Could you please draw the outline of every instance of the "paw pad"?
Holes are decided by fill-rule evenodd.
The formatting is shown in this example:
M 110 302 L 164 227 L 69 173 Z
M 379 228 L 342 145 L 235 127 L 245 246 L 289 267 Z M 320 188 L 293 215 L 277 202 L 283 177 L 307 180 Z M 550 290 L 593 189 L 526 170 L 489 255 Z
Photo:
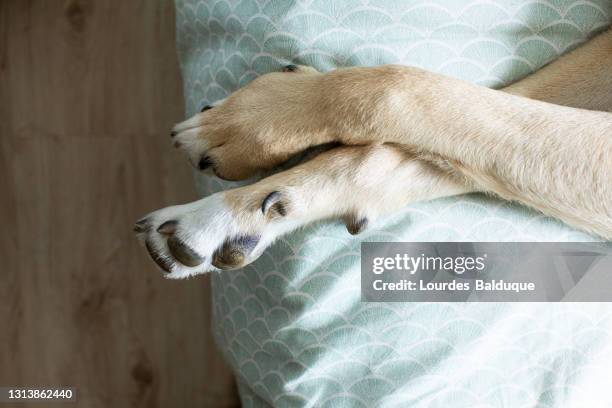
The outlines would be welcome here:
M 247 256 L 255 247 L 259 241 L 259 237 L 247 235 L 235 238 L 225 241 L 223 245 L 213 253 L 212 265 L 220 269 L 232 269 L 241 266 L 244 262 Z
M 171 236 L 167 241 L 168 248 L 170 252 L 174 257 L 179 262 L 186 266 L 193 267 L 199 266 L 201 264 L 205 261 L 205 257 L 200 255 L 193 249 L 186 244 L 175 236 Z

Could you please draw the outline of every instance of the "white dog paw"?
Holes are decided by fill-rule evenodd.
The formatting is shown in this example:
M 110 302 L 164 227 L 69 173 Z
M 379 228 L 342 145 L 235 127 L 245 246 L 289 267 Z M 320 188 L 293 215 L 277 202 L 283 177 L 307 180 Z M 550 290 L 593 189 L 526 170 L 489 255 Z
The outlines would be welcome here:
M 269 193 L 270 197 L 258 202 L 246 200 L 240 206 L 228 200 L 226 192 L 221 192 L 192 203 L 164 208 L 149 214 L 136 222 L 134 229 L 154 261 L 168 278 L 181 278 L 216 270 L 236 269 L 253 262 L 274 239 L 283 232 L 286 223 L 283 219 L 285 214 L 278 198 L 278 192 Z M 283 215 L 279 217 L 279 208 Z

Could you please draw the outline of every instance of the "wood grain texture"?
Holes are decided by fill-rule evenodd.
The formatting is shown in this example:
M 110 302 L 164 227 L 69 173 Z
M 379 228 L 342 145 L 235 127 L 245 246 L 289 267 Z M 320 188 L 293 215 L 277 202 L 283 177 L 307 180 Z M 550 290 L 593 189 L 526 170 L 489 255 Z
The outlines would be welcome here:
M 192 177 L 186 160 L 172 149 L 168 133 L 172 124 L 184 117 L 181 83 L 174 43 L 174 7 L 171 0 L 114 0 L 110 1 L 2 0 L 0 4 L 0 217 L 0 258 L 3 267 L 0 276 L 0 386 L 64 385 L 78 387 L 78 403 L 65 406 L 94 407 L 220 407 L 236 404 L 231 377 L 215 347 L 210 332 L 210 289 L 207 277 L 179 282 L 163 280 L 130 231 L 135 220 L 153 209 L 194 199 Z

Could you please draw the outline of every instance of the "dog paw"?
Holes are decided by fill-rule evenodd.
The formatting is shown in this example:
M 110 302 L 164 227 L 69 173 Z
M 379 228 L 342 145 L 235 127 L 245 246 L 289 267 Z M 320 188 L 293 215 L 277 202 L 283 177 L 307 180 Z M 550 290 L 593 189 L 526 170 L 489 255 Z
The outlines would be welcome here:
M 202 273 L 219 270 L 237 269 L 251 263 L 261 255 L 262 251 L 282 233 L 289 205 L 280 192 L 274 191 L 264 196 L 260 195 L 247 196 L 221 192 L 192 203 L 164 208 L 149 214 L 135 223 L 134 230 L 159 268 L 170 278 L 183 278 Z
M 171 134 L 174 146 L 186 153 L 193 166 L 201 170 L 211 169 L 218 177 L 228 180 L 242 180 L 256 175 L 261 170 L 268 170 L 313 145 L 328 142 L 320 135 L 327 130 L 318 116 L 320 109 L 315 102 L 320 98 L 319 79 L 322 75 L 311 68 L 289 64 L 280 72 L 267 74 L 257 78 L 248 85 L 212 106 L 206 106 L 196 115 L 174 126 Z

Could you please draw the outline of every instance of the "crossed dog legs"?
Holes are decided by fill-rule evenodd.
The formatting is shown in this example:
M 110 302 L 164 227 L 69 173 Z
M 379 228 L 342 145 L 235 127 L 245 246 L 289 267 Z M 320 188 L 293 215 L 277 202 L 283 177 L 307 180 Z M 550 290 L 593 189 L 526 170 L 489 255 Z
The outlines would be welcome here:
M 358 233 L 382 215 L 391 213 L 413 202 L 481 190 L 488 184 L 458 164 L 435 155 L 416 154 L 398 145 L 388 144 L 372 144 L 364 146 L 337 147 L 291 169 L 271 176 L 251 185 L 215 194 L 193 203 L 158 210 L 137 223 L 136 228 L 156 263 L 171 277 L 178 278 L 216 269 L 230 269 L 243 266 L 255 260 L 274 239 L 291 230 L 317 220 L 333 218 L 343 219 L 350 233 Z M 595 39 L 531 76 L 505 89 L 508 93 L 574 107 L 612 112 L 612 34 Z M 576 219 L 575 226 L 589 230 L 594 229 Z M 503 196 L 503 186 L 490 190 Z
M 271 176 L 251 185 L 217 193 L 193 203 L 158 210 L 136 224 L 136 229 L 145 240 L 147 248 L 158 265 L 172 277 L 183 277 L 214 269 L 233 269 L 254 261 L 270 243 L 285 233 L 317 220 L 339 218 L 344 220 L 350 233 L 357 234 L 380 216 L 393 212 L 412 202 L 459 194 L 469 191 L 465 184 L 457 181 L 453 176 L 424 161 L 416 159 L 391 146 L 382 145 L 359 147 L 340 147 L 321 153 L 313 159 L 288 170 Z

